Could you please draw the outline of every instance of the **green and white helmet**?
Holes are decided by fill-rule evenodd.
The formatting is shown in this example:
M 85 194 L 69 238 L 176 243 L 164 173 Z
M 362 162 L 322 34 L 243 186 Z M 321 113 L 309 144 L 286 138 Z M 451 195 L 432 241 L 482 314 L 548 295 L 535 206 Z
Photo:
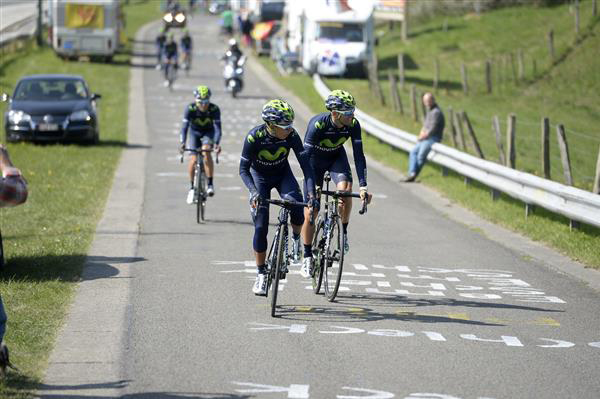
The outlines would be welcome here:
M 354 98 L 349 92 L 342 90 L 332 90 L 328 96 L 325 102 L 326 108 L 331 111 L 348 111 L 352 110 L 356 107 L 356 103 Z
M 195 99 L 199 101 L 204 100 L 209 100 L 211 96 L 211 92 L 209 88 L 208 87 L 203 85 L 199 85 L 193 93 L 195 97 Z
M 293 122 L 295 115 L 293 108 L 285 101 L 279 99 L 275 99 L 268 102 L 263 106 L 262 115 L 262 119 L 266 122 L 272 123 L 278 125 L 289 125 Z

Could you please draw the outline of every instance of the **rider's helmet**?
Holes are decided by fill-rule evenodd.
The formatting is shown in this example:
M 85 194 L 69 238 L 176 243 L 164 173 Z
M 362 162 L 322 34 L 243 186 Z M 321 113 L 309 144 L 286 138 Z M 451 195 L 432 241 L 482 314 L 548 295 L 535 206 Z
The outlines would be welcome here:
M 349 92 L 342 90 L 332 90 L 326 99 L 325 104 L 326 108 L 331 111 L 352 111 L 355 109 L 356 103 L 354 98 Z
M 293 108 L 286 102 L 279 99 L 275 99 L 268 102 L 263 106 L 262 113 L 262 119 L 266 122 L 271 123 L 276 125 L 280 125 L 284 126 L 291 125 L 294 119 L 295 114 Z
M 173 32 L 168 32 L 167 35 L 167 42 L 171 43 L 172 42 L 175 40 L 175 37 Z
M 229 48 L 237 47 L 237 40 L 235 38 L 231 38 L 228 42 L 228 45 L 231 47 Z
M 207 101 L 209 100 L 211 96 L 211 92 L 209 88 L 207 86 L 203 85 L 199 85 L 194 91 L 193 93 L 196 100 L 197 101 Z
M 186 27 L 183 31 L 183 36 L 185 37 L 189 37 L 190 35 L 188 27 L 187 29 Z

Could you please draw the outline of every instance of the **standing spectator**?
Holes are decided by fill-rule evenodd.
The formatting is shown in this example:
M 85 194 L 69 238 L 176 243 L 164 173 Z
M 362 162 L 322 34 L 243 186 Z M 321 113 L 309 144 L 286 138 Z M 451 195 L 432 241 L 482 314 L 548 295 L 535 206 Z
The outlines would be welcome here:
M 442 140 L 442 136 L 445 124 L 444 115 L 438 106 L 432 93 L 426 92 L 423 96 L 422 100 L 428 111 L 425 118 L 424 124 L 418 136 L 418 141 L 416 145 L 410 153 L 409 160 L 409 168 L 407 177 L 403 180 L 406 182 L 413 182 L 416 178 L 427 160 L 427 156 L 431 149 L 434 143 L 438 143 Z
M 248 12 L 246 12 L 242 17 L 240 29 L 242 34 L 242 39 L 244 43 L 245 46 L 250 47 L 251 47 L 253 42 L 252 43 L 251 33 L 254 27 L 254 25 L 252 21 Z
M 4 146 L 0 143 L 0 207 L 16 206 L 25 202 L 28 194 L 27 185 L 19 170 L 12 165 L 8 152 Z M 6 367 L 10 365 L 8 355 L 8 349 L 3 341 L 7 319 L 1 296 L 0 297 L 0 378 L 5 374 Z M 4 264 L 2 249 L 2 240 L 0 231 L 0 270 Z
M 221 18 L 222 28 L 224 32 L 225 33 L 229 35 L 233 35 L 233 13 L 228 5 L 225 9 L 221 14 Z

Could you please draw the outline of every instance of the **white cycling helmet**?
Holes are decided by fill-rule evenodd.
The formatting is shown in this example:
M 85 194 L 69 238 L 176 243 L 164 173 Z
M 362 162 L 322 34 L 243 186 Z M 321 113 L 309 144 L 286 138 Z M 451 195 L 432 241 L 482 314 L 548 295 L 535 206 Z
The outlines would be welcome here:
M 237 42 L 235 38 L 231 38 L 228 43 L 230 47 L 231 46 L 236 46 L 237 44 Z

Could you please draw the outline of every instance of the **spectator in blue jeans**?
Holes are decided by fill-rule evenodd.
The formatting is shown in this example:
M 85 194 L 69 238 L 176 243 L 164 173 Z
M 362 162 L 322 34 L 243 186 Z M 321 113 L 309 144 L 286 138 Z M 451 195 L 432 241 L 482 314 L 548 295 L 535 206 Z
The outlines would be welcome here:
M 433 144 L 441 141 L 445 124 L 443 113 L 438 106 L 432 93 L 428 92 L 423 95 L 422 100 L 428 111 L 425 118 L 423 126 L 418 136 L 416 145 L 411 151 L 409 157 L 409 168 L 407 177 L 403 180 L 406 182 L 413 182 L 416 178 L 427 160 L 427 156 L 430 151 Z

